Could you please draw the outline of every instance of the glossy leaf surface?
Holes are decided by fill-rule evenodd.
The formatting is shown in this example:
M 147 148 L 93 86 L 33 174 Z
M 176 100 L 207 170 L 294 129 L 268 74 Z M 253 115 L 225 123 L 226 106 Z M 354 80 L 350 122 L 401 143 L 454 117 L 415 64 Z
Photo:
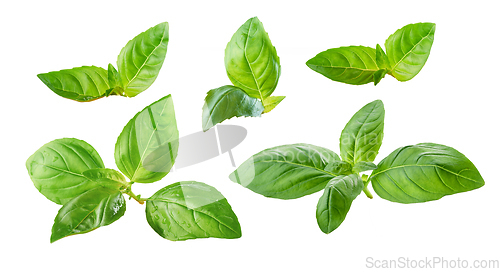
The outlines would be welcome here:
M 50 200 L 58 204 L 64 204 L 72 199 L 88 190 L 97 186 L 96 184 L 85 177 L 82 173 L 87 170 L 97 168 L 104 168 L 104 165 L 98 153 L 94 148 L 84 141 L 72 138 L 65 138 L 52 141 L 43 146 L 30 156 L 26 163 L 27 170 L 34 185 L 42 194 Z
M 418 23 L 416 24 L 410 24 L 398 30 L 387 39 L 385 43 L 385 47 L 387 52 L 387 56 L 390 64 L 391 70 L 390 74 L 400 81 L 406 81 L 411 79 L 418 74 L 428 59 L 433 42 L 436 24 L 431 23 Z
M 161 189 L 148 199 L 146 206 L 146 218 L 151 227 L 161 236 L 169 240 L 176 241 L 199 238 L 206 238 L 210 237 L 231 239 L 241 237 L 241 229 L 237 217 L 229 204 L 222 194 L 213 187 L 203 183 L 192 181 L 184 181 L 175 183 Z
M 140 112 L 135 115 L 126 125 L 118 138 L 115 148 L 115 161 L 120 171 L 133 182 L 148 183 L 160 180 L 169 172 L 173 165 L 178 151 L 178 142 L 179 134 L 177 127 L 172 98 L 168 95 L 148 106 Z
M 263 113 L 265 113 L 269 112 L 275 108 L 285 97 L 286 96 L 269 96 L 263 100 L 264 109 Z
M 150 87 L 156 79 L 163 64 L 167 51 L 167 47 L 169 39 L 169 28 L 167 22 L 163 22 L 141 33 L 129 41 L 121 51 L 117 59 L 118 71 L 121 77 L 122 85 L 125 95 L 129 97 L 133 97 Z
M 125 200 L 120 192 L 108 188 L 98 187 L 81 194 L 64 205 L 59 211 L 54 221 L 51 238 L 50 239 L 51 243 L 70 235 L 86 233 L 103 226 L 109 225 L 119 219 L 125 213 L 126 207 Z
M 84 67 L 79 67 L 46 73 L 39 74 L 37 75 L 40 80 L 55 93 L 63 97 L 82 102 L 94 100 L 103 96 L 110 87 L 108 80 L 108 74 L 106 70 L 102 68 L 94 66 L 82 66 Z
M 126 181 L 124 176 L 119 172 L 113 169 L 104 169 L 91 169 L 87 170 L 82 173 L 85 177 L 92 181 L 97 183 L 101 186 L 117 190 L 125 189 L 128 185 Z
M 361 192 L 363 188 L 363 182 L 357 173 L 346 176 L 338 176 L 330 180 L 326 186 L 323 194 L 318 201 L 316 213 L 317 222 L 321 230 L 326 234 L 330 233 L 339 227 L 344 220 L 350 208 L 353 201 Z
M 484 181 L 479 172 L 471 161 L 462 154 L 453 148 L 442 145 L 430 143 L 424 143 L 420 144 L 407 146 L 397 149 L 384 159 L 378 165 L 378 169 L 372 172 L 370 178 L 373 188 L 378 195 L 383 198 L 390 201 L 402 203 L 414 203 L 423 202 L 440 199 L 444 196 L 476 189 L 484 185 Z
M 317 192 L 323 189 L 327 182 L 337 175 L 324 170 L 331 162 L 340 161 L 340 157 L 332 151 L 325 148 L 307 144 L 293 144 L 270 148 L 255 154 L 238 167 L 230 176 L 231 180 L 257 193 L 268 197 L 284 199 L 293 199 Z
M 385 112 L 383 103 L 379 99 L 366 105 L 353 115 L 353 116 L 342 131 L 340 139 L 340 154 L 343 160 L 350 163 L 355 164 L 361 161 L 369 162 L 373 162 L 379 150 L 382 143 Z
M 306 66 L 332 80 L 349 84 L 358 85 L 369 83 L 374 81 L 374 74 L 381 69 L 377 66 L 376 59 L 376 50 L 372 48 L 363 46 L 351 46 L 347 47 L 344 47 L 329 49 L 318 54 L 306 62 Z
M 277 85 L 281 70 L 280 61 L 275 48 L 272 44 L 267 33 L 266 33 L 262 24 L 256 16 L 248 20 L 235 32 L 227 46 L 225 52 L 225 65 L 227 74 L 232 83 L 236 86 L 244 90 L 249 96 L 263 100 L 272 94 Z
M 203 131 L 206 131 L 217 124 L 223 121 L 234 117 L 249 116 L 253 117 L 260 116 L 264 110 L 264 107 L 259 99 L 251 97 L 238 87 L 227 85 L 209 91 L 206 96 L 202 114 L 202 125 Z

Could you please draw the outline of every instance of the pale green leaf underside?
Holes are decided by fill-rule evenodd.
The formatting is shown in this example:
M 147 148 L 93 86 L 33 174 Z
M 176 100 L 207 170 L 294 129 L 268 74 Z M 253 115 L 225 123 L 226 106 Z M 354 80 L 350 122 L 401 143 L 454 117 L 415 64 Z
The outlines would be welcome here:
M 376 50 L 373 48 L 362 46 L 351 46 L 347 47 L 344 47 L 329 49 L 318 54 L 306 62 L 306 66 L 332 80 L 349 84 L 358 85 L 374 82 L 374 73 L 381 69 L 377 66 L 376 59 Z
M 108 225 L 116 221 L 125 213 L 126 207 L 125 200 L 120 192 L 107 188 L 97 187 L 82 194 L 76 197 L 61 207 L 55 219 L 52 229 L 52 234 L 50 239 L 51 243 L 63 238 L 71 235 L 87 233 L 100 227 Z
M 387 39 L 385 43 L 385 47 L 387 52 L 387 56 L 390 64 L 391 70 L 390 74 L 400 81 L 406 81 L 411 79 L 418 74 L 428 59 L 434 39 L 435 27 L 437 26 L 433 23 L 419 23 L 415 24 L 410 24 L 398 30 Z
M 146 206 L 146 217 L 149 224 L 160 236 L 169 240 L 176 241 L 208 237 L 232 239 L 241 237 L 241 228 L 237 218 L 229 204 L 222 194 L 213 187 L 203 183 L 192 181 L 184 181 L 175 183 L 161 189 L 148 199 Z
M 108 72 L 102 68 L 94 66 L 82 66 L 84 67 L 79 67 L 46 73 L 39 74 L 37 75 L 40 80 L 55 93 L 63 97 L 82 102 L 94 100 L 103 96 L 110 87 L 108 80 Z
M 286 96 L 270 96 L 266 98 L 262 102 L 264 106 L 264 112 L 262 113 L 267 113 L 274 109 L 285 97 Z
M 292 199 L 301 197 L 322 190 L 327 182 L 337 175 L 325 170 L 328 165 L 333 161 L 340 161 L 340 157 L 332 151 L 325 148 L 307 144 L 293 144 L 270 148 L 255 154 L 238 167 L 229 177 L 233 181 L 257 193 L 268 197 L 284 199 Z
M 158 75 L 164 61 L 167 51 L 167 47 L 169 39 L 169 28 L 167 22 L 163 22 L 141 33 L 128 42 L 124 48 L 122 48 L 117 60 L 118 71 L 120 75 L 125 96 L 132 97 L 142 92 L 152 85 Z
M 209 91 L 206 96 L 204 105 L 202 111 L 202 125 L 203 131 L 206 131 L 217 124 L 225 120 L 235 117 L 247 116 L 248 117 L 259 117 L 265 109 L 260 100 L 249 96 L 242 90 L 240 88 L 233 86 L 227 85 Z
M 263 25 L 256 16 L 248 20 L 235 32 L 227 46 L 225 52 L 225 65 L 227 74 L 232 83 L 236 86 L 244 90 L 249 96 L 263 100 L 272 94 L 277 85 L 281 70 L 279 58 L 274 47 L 271 42 L 268 35 L 265 31 Z
M 178 145 L 179 131 L 178 133 L 172 98 L 168 95 L 148 106 L 140 112 L 135 115 L 126 125 L 118 138 L 115 148 L 115 161 L 120 171 L 133 182 L 148 183 L 160 180 L 169 172 L 173 165 L 178 151 Z
M 347 176 L 338 176 L 330 180 L 326 186 L 322 196 L 320 198 L 317 205 L 316 216 L 318 225 L 323 232 L 327 234 L 330 233 L 339 227 L 344 220 L 350 208 L 353 201 L 361 192 L 364 186 L 361 178 L 356 174 L 352 174 Z
M 414 203 L 423 202 L 440 199 L 444 196 L 476 189 L 484 185 L 484 181 L 473 163 L 462 154 L 453 148 L 442 145 L 430 143 L 424 143 L 415 145 L 403 147 L 396 150 L 380 162 L 377 169 L 373 171 L 370 177 L 375 191 L 380 197 L 390 201 L 402 203 Z
M 72 199 L 88 190 L 97 186 L 96 184 L 85 177 L 82 173 L 87 170 L 98 168 L 105 168 L 102 160 L 97 152 L 94 148 L 84 141 L 72 138 L 64 138 L 52 141 L 46 144 L 36 151 L 26 162 L 26 166 L 31 179 L 36 188 L 46 197 L 50 200 L 58 204 L 64 204 Z
M 355 164 L 361 161 L 369 162 L 373 162 L 382 144 L 385 112 L 383 103 L 379 100 L 376 100 L 366 105 L 353 115 L 353 116 L 342 131 L 340 139 L 340 155 L 344 161 Z

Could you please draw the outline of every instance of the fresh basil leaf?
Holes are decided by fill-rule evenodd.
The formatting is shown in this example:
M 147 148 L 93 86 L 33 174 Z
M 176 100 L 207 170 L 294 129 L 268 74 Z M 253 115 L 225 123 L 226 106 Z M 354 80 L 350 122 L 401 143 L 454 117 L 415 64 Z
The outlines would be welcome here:
M 85 177 L 97 183 L 101 186 L 117 190 L 125 189 L 128 185 L 126 181 L 124 176 L 119 172 L 113 169 L 109 169 L 103 168 L 105 169 L 91 169 L 87 170 L 82 173 Z
M 133 97 L 142 92 L 151 86 L 157 77 L 164 61 L 167 51 L 167 47 L 169 39 L 169 28 L 167 22 L 163 22 L 141 33 L 128 42 L 119 54 L 117 61 L 118 71 L 122 82 L 121 86 L 123 87 L 125 96 Z
M 97 187 L 82 194 L 74 198 L 62 206 L 55 219 L 50 240 L 52 243 L 60 239 L 71 235 L 87 233 L 102 226 L 108 225 L 116 221 L 125 213 L 126 207 L 125 200 L 120 192 L 102 187 Z
M 147 183 L 158 181 L 168 174 L 174 163 L 178 150 L 178 145 L 179 131 L 178 133 L 172 98 L 168 95 L 148 106 L 140 112 L 135 115 L 126 125 L 118 138 L 115 148 L 115 161 L 120 171 L 126 175 L 132 182 Z
M 360 173 L 366 171 L 373 170 L 377 169 L 377 167 L 374 163 L 370 162 L 369 162 L 362 161 L 358 162 L 354 165 L 352 170 L 356 173 Z
M 353 167 L 352 166 L 350 163 L 342 161 L 331 161 L 326 167 L 324 170 L 328 172 L 332 173 L 335 175 L 347 175 L 352 174 Z
M 267 113 L 274 109 L 285 97 L 286 96 L 269 96 L 263 100 L 264 109 L 263 113 Z
M 273 93 L 277 85 L 281 70 L 280 61 L 275 48 L 264 29 L 263 25 L 256 16 L 248 20 L 235 32 L 227 46 L 225 52 L 225 65 L 227 74 L 233 85 L 242 89 L 250 96 L 261 100 L 262 101 Z
M 398 30 L 387 39 L 385 43 L 387 54 L 391 69 L 390 74 L 400 81 L 406 81 L 411 79 L 418 74 L 428 59 L 434 39 L 435 29 L 436 25 L 433 23 L 418 23 L 416 24 L 410 24 Z
M 366 105 L 353 115 L 353 116 L 342 131 L 340 139 L 340 154 L 343 160 L 352 164 L 355 164 L 361 161 L 370 162 L 374 161 L 382 143 L 385 111 L 382 101 L 376 100 Z
M 110 87 L 108 80 L 108 74 L 106 70 L 102 68 L 94 66 L 82 66 L 84 67 L 79 67 L 46 73 L 39 74 L 37 75 L 40 80 L 55 93 L 63 97 L 82 102 L 94 100 L 104 96 L 106 92 Z
M 384 69 L 391 70 L 391 68 L 389 60 L 386 54 L 382 48 L 379 44 L 377 44 L 376 49 L 376 62 L 377 66 L 381 69 Z
M 376 63 L 376 50 L 372 48 L 363 46 L 351 46 L 347 47 L 344 47 L 329 49 L 318 54 L 306 62 L 306 66 L 332 80 L 349 84 L 358 85 L 366 84 L 374 81 L 374 74 L 380 69 Z
M 337 176 L 330 180 L 326 186 L 323 194 L 319 200 L 317 206 L 316 214 L 317 222 L 321 230 L 326 234 L 330 233 L 339 227 L 344 220 L 350 208 L 353 201 L 361 192 L 363 188 L 363 182 L 358 174 L 352 174 L 348 176 Z
M 177 241 L 200 238 L 207 238 L 211 237 L 232 239 L 241 237 L 241 229 L 237 217 L 229 204 L 222 194 L 213 187 L 203 183 L 192 181 L 185 181 L 172 184 L 161 189 L 148 199 L 146 205 L 146 217 L 149 224 L 160 236 L 169 240 Z
M 325 170 L 330 163 L 334 161 L 340 161 L 340 157 L 332 151 L 325 148 L 307 144 L 293 144 L 269 148 L 254 155 L 247 160 L 234 171 L 229 177 L 233 181 L 259 194 L 269 197 L 283 199 L 292 199 L 297 198 L 317 192 L 323 189 L 327 182 L 336 175 Z
M 385 75 L 389 72 L 385 69 L 381 69 L 377 71 L 376 71 L 373 76 L 374 83 L 375 87 L 381 80 L 381 79 L 385 77 Z
M 44 145 L 27 159 L 26 166 L 31 179 L 36 188 L 48 199 L 58 204 L 64 204 L 84 192 L 97 186 L 95 183 L 87 179 L 82 173 L 87 170 L 98 168 L 105 168 L 102 160 L 96 150 L 90 145 L 84 141 L 72 138 L 65 138 L 52 141 Z
M 108 65 L 108 78 L 109 86 L 112 88 L 119 86 L 120 86 L 121 82 L 120 76 L 118 72 L 111 63 L 109 64 Z
M 424 143 L 420 144 L 407 146 L 397 149 L 379 163 L 377 169 L 373 171 L 370 177 L 375 191 L 380 197 L 390 201 L 402 203 L 417 203 L 440 199 L 444 196 L 476 189 L 484 186 L 484 181 L 479 172 L 471 161 L 458 151 L 450 147 L 432 143 Z
M 238 87 L 227 85 L 209 91 L 205 99 L 205 103 L 203 107 L 202 120 L 202 125 L 203 131 L 206 131 L 217 124 L 223 121 L 234 117 L 249 116 L 253 117 L 260 116 L 264 110 L 264 107 L 261 101 L 255 98 L 251 97 Z

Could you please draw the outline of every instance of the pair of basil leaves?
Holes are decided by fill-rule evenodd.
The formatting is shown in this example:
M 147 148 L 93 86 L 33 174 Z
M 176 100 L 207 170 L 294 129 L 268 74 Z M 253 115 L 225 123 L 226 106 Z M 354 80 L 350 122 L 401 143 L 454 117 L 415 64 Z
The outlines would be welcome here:
M 119 136 L 115 146 L 115 162 L 121 172 L 106 168 L 97 151 L 90 145 L 84 141 L 72 138 L 57 139 L 46 144 L 36 151 L 26 162 L 28 172 L 36 188 L 48 199 L 62 206 L 55 218 L 50 241 L 53 242 L 71 235 L 85 233 L 114 222 L 124 215 L 126 208 L 125 193 L 141 203 L 146 202 L 146 217 L 149 224 L 160 236 L 173 241 L 207 237 L 228 238 L 241 238 L 241 229 L 237 218 L 224 196 L 214 188 L 201 182 L 189 181 L 178 182 L 162 188 L 149 198 L 142 199 L 131 191 L 132 183 L 150 183 L 161 180 L 171 169 L 177 156 L 179 134 L 177 127 L 172 98 L 169 95 L 146 107 L 129 121 Z M 130 180 L 128 183 L 125 176 Z
M 273 147 L 255 154 L 238 167 L 230 176 L 231 180 L 257 193 L 267 197 L 283 199 L 296 199 L 323 190 L 323 194 L 318 201 L 316 212 L 317 223 L 324 233 L 329 233 L 338 228 L 345 218 L 354 199 L 363 191 L 371 198 L 367 185 L 371 182 L 374 190 L 382 198 L 397 203 L 418 203 L 440 199 L 445 196 L 476 189 L 484 186 L 484 181 L 473 163 L 461 153 L 451 147 L 432 143 L 424 143 L 398 148 L 376 165 L 373 163 L 382 144 L 385 112 L 383 104 L 379 99 L 366 105 L 353 116 L 342 131 L 340 139 L 340 157 L 329 149 L 308 144 L 295 144 Z M 370 176 L 358 174 L 368 170 L 373 170 Z
M 387 73 L 400 81 L 408 81 L 418 74 L 428 59 L 434 39 L 435 28 L 435 24 L 431 23 L 417 23 L 407 25 L 398 30 L 385 41 L 386 54 L 378 43 L 376 48 L 361 46 L 354 46 L 335 48 L 329 49 L 318 54 L 306 62 L 307 66 L 317 72 L 332 80 L 349 84 L 358 85 L 366 84 L 373 81 L 376 86 Z
M 169 39 L 169 28 L 167 22 L 163 22 L 141 33 L 128 42 L 122 49 L 117 59 L 117 64 L 118 70 L 110 63 L 107 70 L 103 68 L 94 66 L 87 66 L 79 67 L 46 73 L 38 74 L 38 78 L 55 93 L 66 98 L 82 102 L 94 100 L 112 95 L 119 95 L 129 97 L 133 97 L 144 91 L 151 86 L 156 79 L 163 64 L 167 51 L 167 47 Z
M 233 85 L 227 85 L 211 90 L 207 93 L 202 111 L 202 130 L 206 131 L 222 121 L 235 117 L 256 117 L 273 110 L 286 96 L 271 96 L 277 86 L 281 71 L 280 61 L 275 48 L 272 44 L 269 37 L 262 24 L 256 16 L 249 19 L 236 31 L 227 45 L 224 58 L 227 75 Z

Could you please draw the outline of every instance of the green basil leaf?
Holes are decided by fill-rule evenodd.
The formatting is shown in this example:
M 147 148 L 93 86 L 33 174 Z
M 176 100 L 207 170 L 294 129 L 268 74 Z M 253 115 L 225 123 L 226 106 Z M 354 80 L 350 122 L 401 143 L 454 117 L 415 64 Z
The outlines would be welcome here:
M 355 164 L 361 161 L 370 162 L 374 161 L 382 143 L 385 111 L 382 101 L 376 100 L 366 105 L 354 114 L 343 130 L 340 139 L 340 154 L 343 160 L 352 164 Z
M 406 81 L 411 79 L 418 74 L 428 59 L 434 39 L 435 27 L 437 26 L 433 23 L 418 23 L 416 24 L 410 24 L 398 30 L 387 39 L 385 43 L 386 50 L 391 69 L 390 74 L 400 81 Z
M 217 124 L 223 121 L 234 117 L 249 116 L 253 117 L 260 116 L 264 110 L 262 102 L 255 98 L 251 97 L 238 87 L 227 85 L 209 91 L 205 99 L 205 103 L 203 107 L 202 120 L 202 125 L 203 131 L 206 131 Z
M 244 90 L 249 96 L 263 100 L 272 94 L 276 87 L 280 76 L 281 70 L 280 61 L 275 48 L 272 44 L 270 39 L 262 24 L 256 16 L 248 20 L 235 32 L 227 46 L 225 52 L 225 65 L 227 74 L 233 85 Z
M 237 217 L 229 204 L 222 194 L 213 187 L 203 183 L 192 181 L 184 181 L 172 184 L 161 189 L 148 199 L 146 203 L 146 217 L 149 224 L 160 236 L 169 240 L 177 241 L 200 238 L 207 238 L 211 237 L 232 239 L 241 237 L 241 229 Z
M 63 97 L 82 102 L 94 100 L 104 96 L 106 92 L 110 87 L 108 80 L 108 74 L 106 70 L 102 68 L 94 66 L 82 66 L 84 67 L 79 67 L 46 73 L 39 74 L 37 75 L 40 80 L 55 93 Z
M 381 69 L 377 71 L 373 74 L 374 85 L 376 86 L 379 83 L 381 79 L 385 77 L 385 75 L 389 72 L 385 69 Z
M 354 200 L 361 192 L 363 188 L 363 182 L 358 174 L 352 174 L 348 176 L 338 176 L 330 180 L 326 186 L 323 194 L 318 201 L 316 213 L 317 222 L 321 230 L 326 234 L 330 233 L 339 227 L 344 220 Z
M 379 44 L 377 44 L 376 49 L 376 62 L 377 66 L 381 69 L 384 69 L 391 70 L 391 68 L 389 60 L 386 54 L 382 48 Z
M 86 178 L 82 173 L 87 170 L 98 168 L 105 168 L 102 160 L 96 150 L 90 145 L 84 141 L 72 138 L 64 138 L 52 141 L 44 145 L 27 159 L 26 166 L 31 179 L 36 188 L 48 199 L 58 204 L 65 204 L 73 198 L 98 185 Z
M 347 47 L 344 47 L 329 49 L 318 54 L 306 62 L 306 66 L 332 80 L 349 84 L 358 85 L 369 83 L 374 81 L 374 74 L 380 69 L 376 63 L 376 50 L 370 47 L 358 46 L 351 46 Z
M 326 184 L 332 178 L 336 176 L 333 173 L 326 171 L 327 165 L 333 161 L 340 161 L 340 157 L 332 151 L 325 148 L 307 144 L 293 144 L 269 148 L 254 155 L 247 160 L 234 171 L 229 177 L 233 181 L 259 194 L 269 197 L 283 199 L 292 199 L 297 198 L 317 192 L 323 189 Z
M 380 197 L 390 201 L 402 203 L 417 203 L 440 199 L 444 196 L 476 189 L 484 186 L 484 181 L 479 172 L 471 161 L 458 151 L 450 147 L 442 145 L 430 143 L 423 143 L 421 144 L 407 146 L 397 149 L 379 163 L 377 169 L 373 171 L 370 177 L 375 191 Z
M 124 176 L 119 172 L 113 169 L 109 169 L 103 168 L 105 169 L 91 169 L 87 170 L 82 173 L 85 177 L 97 183 L 101 186 L 117 190 L 125 189 L 128 185 L 126 181 Z
M 111 63 L 109 64 L 108 65 L 108 76 L 109 86 L 112 88 L 119 86 L 120 86 L 121 82 L 120 76 L 118 72 Z
M 353 172 L 358 173 L 360 173 L 366 171 L 373 170 L 377 169 L 377 167 L 374 163 L 370 162 L 360 161 L 361 162 L 357 162 L 353 167 Z
M 347 175 L 352 174 L 353 167 L 352 166 L 350 163 L 342 161 L 331 161 L 326 167 L 324 170 L 328 172 L 332 173 L 335 175 Z
M 269 112 L 275 108 L 285 97 L 286 96 L 269 96 L 263 100 L 264 109 L 263 113 L 265 113 Z
M 87 233 L 102 226 L 108 225 L 116 221 L 125 213 L 126 207 L 125 200 L 120 192 L 107 188 L 97 187 L 78 196 L 62 206 L 55 219 L 50 240 L 52 243 L 60 239 L 71 235 Z
M 125 96 L 133 97 L 142 92 L 151 86 L 157 77 L 164 61 L 167 51 L 167 47 L 169 39 L 169 28 L 167 22 L 163 22 L 141 33 L 128 42 L 121 51 L 117 59 L 118 71 L 122 82 L 121 86 L 123 87 Z
M 158 181 L 168 174 L 174 163 L 178 150 L 178 143 L 179 133 L 177 128 L 172 98 L 168 95 L 148 106 L 140 112 L 135 115 L 126 125 L 118 138 L 115 148 L 115 161 L 120 171 L 126 175 L 132 182 L 147 183 Z

